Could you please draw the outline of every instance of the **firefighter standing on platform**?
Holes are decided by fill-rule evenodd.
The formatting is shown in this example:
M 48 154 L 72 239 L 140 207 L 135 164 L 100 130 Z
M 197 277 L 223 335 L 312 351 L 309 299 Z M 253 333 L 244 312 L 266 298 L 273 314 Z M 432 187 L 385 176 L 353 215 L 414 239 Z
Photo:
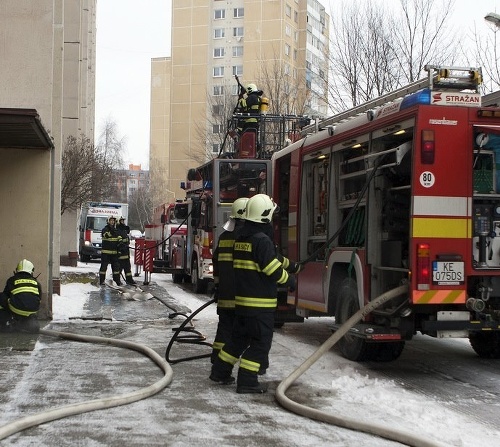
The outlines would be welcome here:
M 247 203 L 244 224 L 235 242 L 233 253 L 233 263 L 235 279 L 235 322 L 230 340 L 224 345 L 212 367 L 210 379 L 221 384 L 229 384 L 234 382 L 231 372 L 236 362 L 240 361 L 237 380 L 237 393 L 263 393 L 267 391 L 267 386 L 258 382 L 258 372 L 267 360 L 272 342 L 274 323 L 274 316 L 277 304 L 277 283 L 286 286 L 291 290 L 295 290 L 295 278 L 286 271 L 277 257 L 275 246 L 272 240 L 272 217 L 277 207 L 270 197 L 264 194 L 256 194 Z
M 25 258 L 18 263 L 13 276 L 7 280 L 4 290 L 0 295 L 0 327 L 10 329 L 17 329 L 26 330 L 30 332 L 37 332 L 39 327 L 36 315 L 39 309 L 42 295 L 42 290 L 41 285 L 33 275 L 34 271 L 34 264 Z
M 118 233 L 122 238 L 117 247 L 118 251 L 118 256 L 120 267 L 120 274 L 122 270 L 125 272 L 125 279 L 127 284 L 132 285 L 136 284 L 132 277 L 130 257 L 130 247 L 129 249 L 130 239 L 129 235 L 130 231 L 130 227 L 125 224 L 125 219 L 122 215 L 116 228 L 117 228 Z
M 120 266 L 118 258 L 118 245 L 122 238 L 119 234 L 115 226 L 116 224 L 116 218 L 113 216 L 109 216 L 107 225 L 101 230 L 102 239 L 101 262 L 99 274 L 100 285 L 104 285 L 108 265 L 111 264 L 113 279 L 117 285 L 121 285 L 120 276 Z
M 249 114 L 249 116 L 242 119 L 239 125 L 240 134 L 248 129 L 252 129 L 257 130 L 259 126 L 259 118 L 262 100 L 263 90 L 258 90 L 256 84 L 251 83 L 246 86 L 246 95 L 239 99 L 237 107 L 237 112 L 240 113 Z
M 236 236 L 243 225 L 244 221 L 243 219 L 248 198 L 239 198 L 233 202 L 231 210 L 230 219 L 224 225 L 224 231 L 219 238 L 218 244 L 213 255 L 213 269 L 215 293 L 215 297 L 217 300 L 217 312 L 219 319 L 216 333 L 213 345 L 213 350 L 211 358 L 213 364 L 220 351 L 231 336 L 234 322 L 235 308 L 235 289 L 233 267 L 233 248 Z

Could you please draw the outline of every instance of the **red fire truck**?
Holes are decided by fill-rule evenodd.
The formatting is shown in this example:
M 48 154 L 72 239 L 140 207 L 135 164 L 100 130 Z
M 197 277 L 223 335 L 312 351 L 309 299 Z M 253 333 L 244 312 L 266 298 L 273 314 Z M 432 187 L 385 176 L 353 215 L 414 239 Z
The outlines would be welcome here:
M 500 172 L 500 108 L 482 107 L 478 87 L 481 81 L 481 70 L 473 68 L 427 66 L 428 77 L 400 90 L 304 129 L 303 138 L 273 155 L 273 197 L 280 207 L 280 214 L 275 223 L 276 239 L 287 257 L 304 262 L 304 269 L 298 276 L 296 291 L 287 297 L 300 316 L 335 316 L 334 330 L 371 300 L 398 287 L 407 285 L 407 293 L 389 301 L 366 316 L 339 341 L 338 346 L 345 357 L 352 360 L 393 360 L 401 354 L 406 340 L 410 340 L 417 332 L 439 338 L 468 336 L 472 347 L 480 357 L 500 358 Z
M 187 207 L 186 234 L 185 245 L 178 244 L 171 254 L 170 268 L 175 269 L 174 280 L 182 272 L 184 279 L 190 281 L 194 293 L 204 293 L 213 277 L 212 254 L 223 228 L 224 223 L 228 220 L 232 204 L 235 199 L 243 197 L 250 197 L 258 193 L 271 193 L 271 154 L 287 145 L 298 133 L 299 126 L 309 121 L 303 116 L 273 115 L 259 115 L 259 128 L 246 131 L 235 138 L 231 149 L 222 153 L 216 158 L 199 167 L 190 169 L 187 175 L 187 181 L 180 184 L 186 193 L 186 198 L 182 203 Z M 235 122 L 247 116 L 236 113 L 233 118 Z M 284 299 L 286 306 L 286 295 Z

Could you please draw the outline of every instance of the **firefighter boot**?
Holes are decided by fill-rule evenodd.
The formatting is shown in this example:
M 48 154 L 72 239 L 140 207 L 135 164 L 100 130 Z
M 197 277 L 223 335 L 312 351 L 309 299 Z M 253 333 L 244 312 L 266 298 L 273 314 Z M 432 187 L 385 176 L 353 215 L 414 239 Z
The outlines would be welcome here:
M 115 283 L 119 286 L 121 286 L 122 285 L 120 275 L 119 273 L 117 274 L 114 273 L 113 275 L 113 279 Z
M 104 285 L 105 283 L 105 278 L 106 274 L 100 273 L 99 274 L 99 283 L 100 285 Z
M 267 384 L 262 384 L 258 382 L 258 377 L 256 373 L 247 370 L 240 367 L 238 372 L 237 387 L 237 393 L 242 394 L 250 394 L 248 393 L 258 394 L 265 393 L 268 388 Z
M 212 366 L 211 373 L 209 379 L 217 383 L 224 385 L 229 385 L 235 383 L 235 378 L 231 375 L 232 369 L 232 365 L 231 365 L 219 359 L 221 358 L 216 358 Z

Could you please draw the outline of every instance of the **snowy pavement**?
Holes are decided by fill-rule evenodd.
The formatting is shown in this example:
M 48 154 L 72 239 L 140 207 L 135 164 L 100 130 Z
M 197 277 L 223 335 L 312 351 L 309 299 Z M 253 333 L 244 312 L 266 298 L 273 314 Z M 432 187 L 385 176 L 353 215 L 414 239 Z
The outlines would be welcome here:
M 270 358 L 269 372 L 260 379 L 269 383 L 269 392 L 262 395 L 238 395 L 234 386 L 218 386 L 208 379 L 210 364 L 208 358 L 172 363 L 173 379 L 169 386 L 153 396 L 128 405 L 67 417 L 16 433 L 1 441 L 1 445 L 18 447 L 46 445 L 75 446 L 284 446 L 394 446 L 402 444 L 375 436 L 308 419 L 285 410 L 276 401 L 274 394 L 279 383 L 308 358 L 331 334 L 328 319 L 310 319 L 301 324 L 288 324 L 276 331 Z M 10 422 L 60 406 L 131 392 L 160 380 L 163 372 L 147 358 L 134 351 L 96 344 L 78 342 L 40 335 L 30 350 L 0 349 L 0 428 Z M 358 364 L 345 360 L 333 350 L 327 353 L 293 384 L 287 394 L 291 399 L 337 415 L 399 428 L 422 436 L 442 445 L 491 447 L 500 445 L 500 433 L 496 429 L 454 409 L 453 402 L 411 391 L 395 380 L 373 377 L 373 372 Z M 170 280 L 170 275 L 153 274 L 152 279 L 164 292 L 162 298 L 143 301 L 126 300 L 118 291 L 76 282 L 62 285 L 61 296 L 53 295 L 54 319 L 47 328 L 63 331 L 131 341 L 148 346 L 164 358 L 174 330 L 185 320 L 182 316 L 170 318 L 175 309 L 194 311 L 210 299 L 207 295 L 195 296 Z M 214 304 L 197 314 L 193 326 L 211 342 L 218 322 Z M 206 345 L 174 342 L 169 357 L 176 360 L 211 352 Z M 80 264 L 77 268 L 64 271 L 96 273 L 99 264 Z

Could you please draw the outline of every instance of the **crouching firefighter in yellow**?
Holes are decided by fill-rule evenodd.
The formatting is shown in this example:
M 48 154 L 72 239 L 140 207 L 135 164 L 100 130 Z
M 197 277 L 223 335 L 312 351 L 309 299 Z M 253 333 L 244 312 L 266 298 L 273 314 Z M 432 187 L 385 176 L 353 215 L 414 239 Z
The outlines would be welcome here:
M 295 278 L 287 273 L 277 256 L 272 237 L 272 226 L 271 222 L 276 206 L 270 197 L 264 194 L 256 194 L 247 203 L 244 224 L 236 238 L 233 253 L 233 263 L 235 283 L 235 321 L 230 339 L 222 348 L 212 367 L 210 379 L 221 384 L 229 384 L 235 381 L 231 374 L 236 361 L 240 361 L 237 379 L 237 393 L 262 393 L 267 391 L 267 385 L 258 383 L 258 374 L 262 365 L 266 363 L 272 342 L 275 312 L 277 305 L 277 284 L 287 285 L 292 291 L 295 287 Z
M 13 275 L 7 281 L 4 289 L 0 296 L 0 325 L 4 329 L 24 329 L 35 332 L 38 330 L 38 322 L 35 317 L 40 307 L 42 292 L 41 285 L 33 275 L 34 271 L 34 265 L 28 260 L 24 259 L 19 262 Z

